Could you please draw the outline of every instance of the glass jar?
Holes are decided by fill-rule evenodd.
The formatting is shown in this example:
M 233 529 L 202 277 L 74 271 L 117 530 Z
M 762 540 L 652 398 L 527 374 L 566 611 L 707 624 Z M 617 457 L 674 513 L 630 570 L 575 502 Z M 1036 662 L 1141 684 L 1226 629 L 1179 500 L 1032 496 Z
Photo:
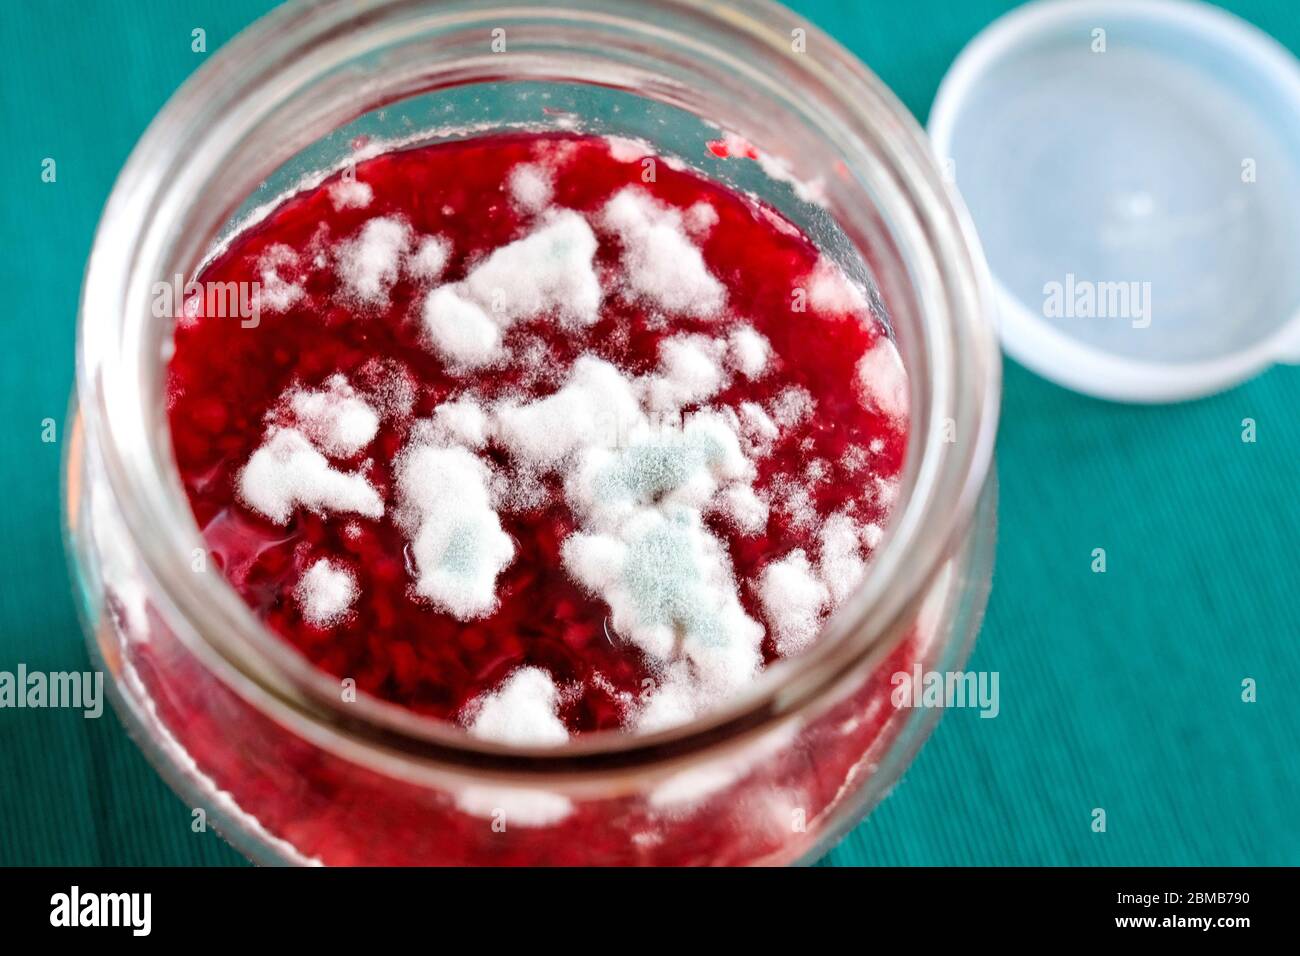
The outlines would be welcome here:
M 78 354 L 78 415 L 65 467 L 67 534 L 92 653 L 108 672 L 117 710 L 171 786 L 255 862 L 351 864 L 781 864 L 815 859 L 879 800 L 917 751 L 939 711 L 896 707 L 890 692 L 894 672 L 959 670 L 974 639 L 990 585 L 995 496 L 991 463 L 1000 385 L 983 260 L 967 222 L 904 107 L 848 52 L 785 9 L 765 2 L 723 5 L 692 0 L 575 0 L 568 4 L 339 0 L 277 9 L 210 59 L 157 116 L 120 174 L 97 233 L 82 293 Z M 172 320 L 150 309 L 154 284 L 196 274 L 207 255 L 287 193 L 383 148 L 521 126 L 635 136 L 778 208 L 870 288 L 894 335 L 910 378 L 912 424 L 898 505 L 863 582 L 805 654 L 773 664 L 747 692 L 693 723 L 648 736 L 594 733 L 549 752 L 496 745 L 364 695 L 354 700 L 258 622 L 205 555 L 171 455 L 163 391 Z M 761 149 L 760 162 L 715 159 L 704 148 L 723 129 Z

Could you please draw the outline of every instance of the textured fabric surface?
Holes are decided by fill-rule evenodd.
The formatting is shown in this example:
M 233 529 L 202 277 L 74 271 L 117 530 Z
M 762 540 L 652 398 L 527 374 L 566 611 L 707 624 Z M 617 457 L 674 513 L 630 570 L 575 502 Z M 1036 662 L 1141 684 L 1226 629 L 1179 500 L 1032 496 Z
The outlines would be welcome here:
M 1300 371 L 1282 367 L 1216 398 L 1170 407 L 1124 407 L 1079 397 L 1008 364 L 998 464 L 1002 493 L 994 596 L 971 666 L 1001 673 L 1001 714 L 984 721 L 972 710 L 949 712 L 893 794 L 826 859 L 831 864 L 1300 864 L 1300 651 L 1300 510 L 1297 506 Z M 0 258 L 5 307 L 0 322 L 0 490 L 0 669 L 74 670 L 88 662 L 71 600 L 60 537 L 58 479 L 62 443 L 41 442 L 42 419 L 64 419 L 71 381 L 76 301 L 92 232 L 114 176 L 149 119 L 203 57 L 190 50 L 190 30 L 204 27 L 211 51 L 259 13 L 265 4 L 232 0 L 145 5 L 121 0 L 0 4 L 0 90 L 7 144 L 0 157 L 4 187 Z M 190 811 L 160 781 L 111 714 L 89 721 L 72 711 L 0 709 L 0 864 L 230 864 L 241 858 L 215 835 L 190 832 Z M 809 2 L 795 5 L 869 64 L 922 120 L 947 65 L 969 38 L 1009 5 L 997 2 Z M 1287 0 L 1238 0 L 1227 5 L 1300 51 L 1300 10 Z M 1106 548 L 1108 573 L 1091 573 L 1091 552 Z M 1241 681 L 1258 681 L 1258 702 L 1241 702 Z M 1258 442 L 1240 441 L 1243 418 L 1257 421 Z M 57 183 L 40 181 L 45 157 L 57 159 Z M 1095 806 L 1107 810 L 1107 833 L 1089 828 Z

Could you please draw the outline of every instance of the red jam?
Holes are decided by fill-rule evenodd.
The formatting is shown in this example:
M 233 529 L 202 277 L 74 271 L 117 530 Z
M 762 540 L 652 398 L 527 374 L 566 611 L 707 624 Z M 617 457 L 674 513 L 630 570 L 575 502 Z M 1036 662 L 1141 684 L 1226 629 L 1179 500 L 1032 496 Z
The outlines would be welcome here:
M 766 614 L 756 584 L 769 563 L 799 548 L 816 564 L 824 547 L 818 530 L 833 513 L 849 513 L 860 527 L 883 527 L 904 454 L 907 420 L 863 399 L 860 364 L 884 332 L 850 296 L 808 294 L 822 258 L 811 241 L 772 209 L 673 163 L 628 157 L 602 138 L 529 133 L 486 137 L 386 153 L 356 165 L 355 183 L 337 177 L 291 198 L 237 238 L 204 270 L 199 283 L 264 282 L 266 261 L 278 262 L 278 279 L 296 290 L 275 303 L 265 298 L 256 324 L 204 314 L 202 305 L 177 327 L 169 377 L 170 426 L 181 479 L 215 565 L 259 617 L 317 666 L 371 694 L 448 721 L 523 665 L 543 669 L 564 689 L 557 713 L 571 734 L 626 726 L 629 700 L 658 676 L 654 660 L 609 630 L 610 606 L 566 573 L 560 548 L 577 526 L 557 473 L 541 475 L 545 495 L 498 514 L 515 552 L 495 581 L 496 609 L 468 620 L 446 612 L 414 590 L 408 534 L 395 515 L 396 464 L 418 421 L 469 388 L 480 404 L 538 399 L 557 391 L 580 356 L 597 356 L 631 377 L 654 372 L 664 340 L 692 332 L 718 338 L 747 325 L 769 342 L 771 357 L 761 377 L 734 376 L 699 407 L 734 408 L 749 402 L 772 410 L 793 395 L 811 399 L 812 414 L 791 417 L 768 452 L 754 458 L 753 490 L 771 506 L 760 532 L 744 533 L 722 515 L 707 515 L 708 530 L 726 546 L 744 612 L 761 624 Z M 599 239 L 594 268 L 605 289 L 597 320 L 588 326 L 562 322 L 551 312 L 522 317 L 502 332 L 503 359 L 466 373 L 429 347 L 420 321 L 422 305 L 434 286 L 461 281 L 487 255 L 536 229 L 540 214 L 521 207 L 509 186 L 512 169 L 539 162 L 550 172 L 548 206 L 583 213 Z M 250 507 L 239 492 L 239 475 L 265 439 L 289 389 L 316 389 L 338 373 L 382 413 L 376 438 L 362 450 L 336 459 L 337 467 L 363 476 L 388 504 L 381 518 L 300 507 L 282 524 Z M 668 314 L 643 298 L 616 294 L 623 262 L 619 238 L 598 226 L 604 205 L 629 186 L 689 218 L 705 202 L 717 215 L 690 234 L 709 272 L 725 289 L 725 308 L 717 315 Z M 340 250 L 378 216 L 399 219 L 411 232 L 408 261 L 420 237 L 439 237 L 450 251 L 436 279 L 400 263 L 381 297 L 359 303 L 337 268 Z M 307 620 L 294 593 L 307 570 L 322 557 L 351 570 L 358 592 L 346 615 L 326 626 Z M 490 441 L 481 455 L 496 470 L 510 469 L 509 451 Z M 770 633 L 761 646 L 766 662 L 779 655 Z M 397 413 L 391 410 L 395 383 L 406 394 Z

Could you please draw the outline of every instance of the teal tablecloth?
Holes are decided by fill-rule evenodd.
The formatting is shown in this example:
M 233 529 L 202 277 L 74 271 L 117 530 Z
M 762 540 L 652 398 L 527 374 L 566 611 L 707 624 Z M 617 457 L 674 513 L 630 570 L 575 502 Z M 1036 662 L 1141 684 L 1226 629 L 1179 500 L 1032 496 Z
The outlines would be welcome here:
M 1124 407 L 1081 398 L 1008 364 L 998 464 L 1002 492 L 995 590 L 971 667 L 1001 672 L 1001 714 L 991 721 L 965 710 L 949 713 L 893 794 L 827 858 L 831 864 L 1300 864 L 1300 555 L 1300 468 L 1300 370 L 1281 368 L 1216 398 L 1170 408 Z M 41 442 L 42 419 L 64 417 L 71 382 L 76 300 L 92 232 L 114 177 L 139 133 L 202 56 L 191 52 L 191 29 L 203 27 L 213 50 L 266 7 L 255 0 L 139 4 L 120 0 L 0 4 L 0 86 L 6 143 L 0 154 L 0 276 L 5 304 L 0 333 L 4 410 L 0 434 L 0 669 L 82 669 L 87 659 L 71 602 L 58 529 L 58 470 L 61 445 Z M 0 864 L 234 863 L 240 859 L 217 835 L 190 832 L 190 811 L 166 789 L 111 716 L 89 721 L 72 711 L 0 709 Z M 970 37 L 1009 5 L 995 0 L 810 2 L 795 4 L 868 63 L 922 120 L 947 65 Z M 1227 5 L 1300 52 L 1300 9 L 1287 0 L 1237 0 Z M 1090 572 L 1091 551 L 1106 548 L 1108 573 Z M 1108 811 L 1105 834 L 1090 830 L 1094 807 Z M 1257 421 L 1258 442 L 1243 444 L 1240 422 Z M 1257 681 L 1258 702 L 1242 703 L 1241 681 Z M 57 160 L 57 183 L 41 182 L 44 158 Z

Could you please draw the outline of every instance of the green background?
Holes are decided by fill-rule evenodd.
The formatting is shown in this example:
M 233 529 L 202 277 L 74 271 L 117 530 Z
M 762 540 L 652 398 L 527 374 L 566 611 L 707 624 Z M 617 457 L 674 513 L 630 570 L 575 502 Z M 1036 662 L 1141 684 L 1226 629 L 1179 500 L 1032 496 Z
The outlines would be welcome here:
M 1173 407 L 1127 407 L 1080 398 L 1008 362 L 998 462 L 1001 496 L 998 558 L 992 603 L 970 667 L 1001 672 L 1001 715 L 992 721 L 960 709 L 947 715 L 893 794 L 826 859 L 833 864 L 1300 864 L 1300 706 L 1295 697 L 1300 670 L 1300 520 L 1296 456 L 1300 443 L 1300 370 L 1281 367 L 1218 397 Z M 235 0 L 160 4 L 84 1 L 0 4 L 0 85 L 6 142 L 0 156 L 3 209 L 0 262 L 5 312 L 0 321 L 0 490 L 0 669 L 76 670 L 88 663 L 71 600 L 60 539 L 58 473 L 62 445 L 40 442 L 42 419 L 63 420 L 72 381 L 75 303 L 99 211 L 132 145 L 168 96 L 205 57 L 190 51 L 190 30 L 203 26 L 213 51 L 269 5 Z M 0 709 L 0 864 L 230 864 L 242 859 L 216 835 L 190 832 L 190 811 L 164 786 L 111 715 L 87 721 L 74 711 Z M 942 74 L 966 41 L 1011 4 L 996 2 L 806 2 L 793 5 L 854 50 L 923 121 Z M 1300 51 L 1300 9 L 1288 0 L 1240 0 L 1227 6 Z M 1108 573 L 1090 572 L 1091 551 L 1106 548 Z M 57 159 L 57 183 L 40 181 L 43 158 Z M 1241 681 L 1258 681 L 1258 703 L 1241 702 Z M 1089 828 L 1095 806 L 1108 812 L 1107 833 Z M 1243 418 L 1257 421 L 1258 442 L 1241 442 Z

